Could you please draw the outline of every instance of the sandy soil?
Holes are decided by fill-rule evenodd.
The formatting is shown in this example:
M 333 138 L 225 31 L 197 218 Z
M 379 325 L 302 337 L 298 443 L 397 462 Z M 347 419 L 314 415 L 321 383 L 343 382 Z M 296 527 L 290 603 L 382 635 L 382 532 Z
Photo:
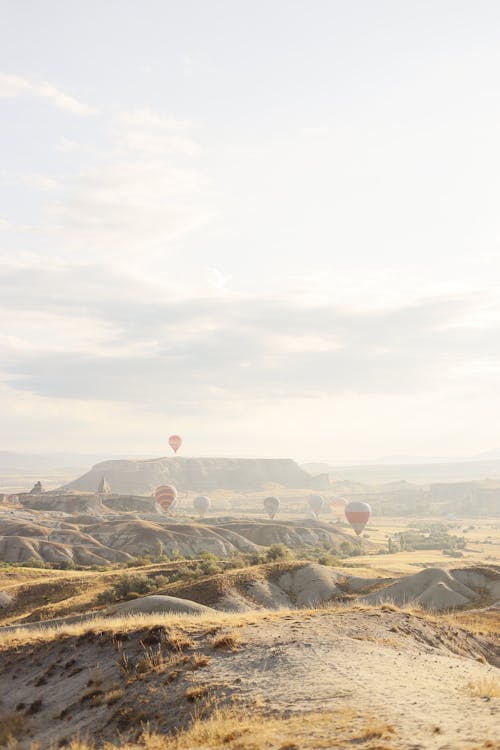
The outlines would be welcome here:
M 476 637 L 457 627 L 382 607 L 378 609 L 250 614 L 197 619 L 162 619 L 162 626 L 142 628 L 129 621 L 119 630 L 61 637 L 42 643 L 0 645 L 0 709 L 6 715 L 16 711 L 26 718 L 27 733 L 20 743 L 26 749 L 35 740 L 41 748 L 67 741 L 77 733 L 116 741 L 119 733 L 135 732 L 146 720 L 151 728 L 164 733 L 188 724 L 194 707 L 186 697 L 186 688 L 196 687 L 222 704 L 234 702 L 244 706 L 262 705 L 262 711 L 286 716 L 317 711 L 351 711 L 354 725 L 370 716 L 394 726 L 389 748 L 449 750 L 499 746 L 500 697 L 472 697 L 468 684 L 499 685 L 500 645 L 493 637 Z M 236 633 L 236 651 L 213 648 L 213 638 Z M 161 651 L 165 656 L 158 665 L 144 664 L 144 655 Z M 173 647 L 180 633 L 186 643 Z M 195 666 L 199 657 L 209 657 L 204 664 Z
M 334 709 L 341 704 L 368 711 L 396 726 L 398 739 L 395 745 L 416 750 L 426 748 L 466 748 L 489 738 L 498 737 L 500 728 L 500 702 L 498 698 L 488 701 L 467 697 L 467 684 L 487 677 L 499 679 L 498 669 L 475 660 L 481 656 L 457 629 L 445 648 L 440 642 L 441 638 L 421 621 L 416 628 L 413 617 L 390 616 L 375 612 L 332 616 L 327 614 L 314 616 L 305 622 L 292 615 L 281 621 L 278 629 L 275 623 L 250 625 L 240 633 L 247 642 L 246 648 L 230 658 L 216 662 L 211 669 L 213 678 L 231 684 L 245 673 L 239 690 L 245 696 L 261 694 L 265 703 L 285 712 Z M 468 658 L 449 652 L 450 647 L 473 657 Z

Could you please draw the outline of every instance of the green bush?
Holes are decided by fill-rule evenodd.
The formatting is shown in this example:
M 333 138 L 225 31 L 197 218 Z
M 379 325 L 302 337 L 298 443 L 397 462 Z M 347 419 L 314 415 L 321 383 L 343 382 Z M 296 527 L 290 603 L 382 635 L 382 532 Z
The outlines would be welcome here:
M 106 604 L 127 599 L 133 598 L 150 593 L 166 586 L 172 580 L 167 576 L 158 576 L 150 578 L 142 574 L 125 574 L 116 580 L 109 588 L 97 595 L 96 600 L 98 604 Z
M 283 544 L 281 543 L 279 544 L 274 544 L 270 546 L 265 554 L 266 560 L 269 562 L 274 562 L 274 561 L 291 559 L 293 555 L 292 551 Z
M 215 575 L 223 572 L 223 568 L 214 561 L 210 560 L 203 560 L 198 567 L 203 575 Z
M 45 563 L 43 560 L 35 559 L 36 558 L 31 558 L 25 562 L 21 563 L 21 567 L 25 567 L 43 569 L 50 567 L 50 564 Z
M 319 557 L 317 560 L 318 564 L 334 567 L 341 565 L 339 558 L 335 557 L 332 555 L 327 553 Z

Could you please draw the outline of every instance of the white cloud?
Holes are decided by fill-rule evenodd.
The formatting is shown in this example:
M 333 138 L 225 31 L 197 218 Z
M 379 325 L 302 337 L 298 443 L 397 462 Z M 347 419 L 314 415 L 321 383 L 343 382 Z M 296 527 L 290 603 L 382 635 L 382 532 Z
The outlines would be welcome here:
M 116 119 L 115 135 L 117 144 L 120 148 L 130 151 L 139 152 L 144 155 L 162 155 L 169 156 L 175 154 L 193 156 L 199 153 L 201 149 L 198 143 L 189 136 L 190 124 L 167 115 L 157 113 L 150 109 L 138 109 L 120 113 Z
M 86 170 L 69 183 L 65 198 L 49 207 L 49 217 L 59 225 L 66 245 L 80 247 L 84 246 L 89 255 L 100 255 L 104 250 L 119 257 L 130 252 L 146 253 L 152 250 L 162 250 L 169 241 L 211 220 L 214 214 L 206 194 L 209 184 L 202 174 L 195 170 L 175 168 L 148 161 L 134 163 L 123 163 Z
M 66 137 L 62 137 L 56 147 L 56 150 L 63 153 L 85 152 L 90 153 L 95 152 L 95 149 L 85 144 Z
M 292 455 L 302 452 L 299 443 L 305 424 L 311 425 L 307 451 L 320 456 L 322 443 L 332 444 L 328 434 L 342 435 L 341 451 L 347 456 L 375 454 L 381 444 L 396 449 L 403 439 L 409 450 L 438 450 L 441 440 L 473 452 L 478 439 L 487 446 L 493 437 L 495 420 L 484 418 L 494 407 L 500 362 L 498 325 L 467 328 L 467 318 L 474 321 L 484 302 L 482 296 L 440 297 L 383 308 L 353 309 L 336 303 L 301 299 L 292 293 L 215 294 L 207 278 L 204 289 L 179 289 L 158 279 L 148 280 L 109 266 L 54 262 L 28 257 L 18 260 L 5 257 L 0 266 L 0 314 L 3 324 L 0 351 L 3 381 L 15 406 L 4 409 L 13 430 L 22 432 L 31 412 L 33 445 L 44 426 L 61 434 L 78 433 L 73 447 L 81 449 L 97 430 L 103 450 L 110 439 L 115 449 L 151 451 L 171 422 L 200 440 L 194 451 L 236 452 Z M 100 433 L 102 416 L 114 421 Z M 454 443 L 453 433 L 461 419 L 463 424 Z M 210 436 L 216 418 L 218 434 Z M 474 430 L 474 437 L 465 438 L 466 431 Z M 426 434 L 432 422 L 432 436 Z
M 213 268 L 209 270 L 208 281 L 211 286 L 216 290 L 221 291 L 228 291 L 227 287 L 233 276 L 229 274 L 225 274 L 217 268 Z
M 94 115 L 98 113 L 97 109 L 68 95 L 52 84 L 48 82 L 43 82 L 37 83 L 16 75 L 6 74 L 0 73 L 0 98 L 13 98 L 25 95 L 36 97 L 47 101 L 57 108 L 75 115 Z
M 59 189 L 62 184 L 60 181 L 51 175 L 38 173 L 30 173 L 22 178 L 22 183 L 31 188 L 44 192 L 48 192 Z
M 316 398 L 346 392 L 365 394 L 414 393 L 469 381 L 463 365 L 472 360 L 482 368 L 484 385 L 496 376 L 500 355 L 498 330 L 460 327 L 456 332 L 449 324 L 462 319 L 466 308 L 474 315 L 480 302 L 474 298 L 434 298 L 389 309 L 355 310 L 333 304 L 305 304 L 291 295 L 227 294 L 213 295 L 210 291 L 172 294 L 172 289 L 159 281 L 145 281 L 99 266 L 24 267 L 4 264 L 1 280 L 0 303 L 5 309 L 2 318 L 8 327 L 3 351 L 4 373 L 48 396 L 154 401 L 159 404 L 171 404 L 170 393 L 189 404 L 220 398 L 282 398 L 284 393 L 294 397 Z M 166 372 L 170 389 L 164 389 Z

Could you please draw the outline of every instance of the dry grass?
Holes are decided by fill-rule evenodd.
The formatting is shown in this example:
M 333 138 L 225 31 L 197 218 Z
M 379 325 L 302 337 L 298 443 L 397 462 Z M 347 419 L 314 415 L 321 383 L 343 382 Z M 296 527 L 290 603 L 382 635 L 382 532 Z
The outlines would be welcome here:
M 0 712 L 0 747 L 12 744 L 16 741 L 27 728 L 27 721 L 25 717 L 16 712 Z
M 191 647 L 191 642 L 186 641 L 188 631 L 197 629 L 200 624 L 209 627 L 220 627 L 225 625 L 238 626 L 256 622 L 264 617 L 269 619 L 281 616 L 279 612 L 263 612 L 233 613 L 212 613 L 200 615 L 186 614 L 139 614 L 110 617 L 97 617 L 81 623 L 67 624 L 50 627 L 39 627 L 27 629 L 20 628 L 7 632 L 0 632 L 0 651 L 15 646 L 22 646 L 27 644 L 46 643 L 69 637 L 80 637 L 93 631 L 103 633 L 127 633 L 143 628 L 156 628 L 161 627 L 177 629 L 177 638 L 172 636 L 168 645 L 173 649 L 181 649 Z
M 194 702 L 198 701 L 203 698 L 207 697 L 209 693 L 208 687 L 204 686 L 191 686 L 186 689 L 184 693 L 184 697 L 190 702 Z
M 213 638 L 210 643 L 211 648 L 218 650 L 222 650 L 235 651 L 239 649 L 241 645 L 243 645 L 241 637 L 237 632 L 232 631 L 230 632 L 223 633 Z
M 93 631 L 97 633 L 126 634 L 142 628 L 147 628 L 163 630 L 162 641 L 166 648 L 176 651 L 182 651 L 194 646 L 189 634 L 197 632 L 203 627 L 207 635 L 220 632 L 224 627 L 237 628 L 263 621 L 274 621 L 294 615 L 300 618 L 323 615 L 327 612 L 347 613 L 353 611 L 403 612 L 437 625 L 447 624 L 462 628 L 474 634 L 500 635 L 500 625 L 498 617 L 493 618 L 476 612 L 469 614 L 465 612 L 441 614 L 431 613 L 416 606 L 396 607 L 392 602 L 381 605 L 371 605 L 354 602 L 345 604 L 333 602 L 324 607 L 315 609 L 305 609 L 295 612 L 288 610 L 263 610 L 240 613 L 217 612 L 199 615 L 187 614 L 137 614 L 105 618 L 97 617 L 85 622 L 51 627 L 42 627 L 30 629 L 18 629 L 5 633 L 0 632 L 0 651 L 29 644 L 46 643 L 70 637 L 80 637 Z
M 500 697 L 500 679 L 494 675 L 481 678 L 473 682 L 469 682 L 467 686 L 467 691 L 470 696 L 488 699 Z
M 394 735 L 396 731 L 393 725 L 379 720 L 375 718 L 369 717 L 365 720 L 365 724 L 360 731 L 355 734 L 353 739 L 366 741 L 376 739 L 386 739 L 392 735 Z
M 135 666 L 135 670 L 137 674 L 143 674 L 147 672 L 156 671 L 163 669 L 165 661 L 164 654 L 160 645 L 159 644 L 156 648 L 144 647 L 144 653 L 142 657 L 140 657 Z
M 230 709 L 216 710 L 208 717 L 203 718 L 203 707 L 195 717 L 190 727 L 174 735 L 161 735 L 145 731 L 137 742 L 121 744 L 121 750 L 221 750 L 303 750 L 343 750 L 352 745 L 365 750 L 394 750 L 394 745 L 387 743 L 396 732 L 391 725 L 379 722 L 369 717 L 360 717 L 355 711 L 347 709 L 334 713 L 320 713 L 302 714 L 284 718 Z M 87 743 L 77 739 L 68 746 L 68 750 L 91 750 Z M 107 744 L 103 750 L 115 750 L 116 746 Z M 189 700 L 198 701 L 198 697 L 188 698 Z M 200 694 L 199 698 L 205 698 L 206 694 Z
M 189 669 L 195 670 L 206 667 L 210 662 L 210 657 L 203 654 L 194 654 L 191 658 L 189 665 Z
M 475 634 L 494 635 L 500 635 L 500 618 L 497 612 L 471 612 L 463 611 L 451 614 L 443 615 L 441 619 L 458 627 L 461 627 Z
M 104 699 L 107 706 L 111 706 L 117 703 L 125 694 L 124 690 L 120 688 L 116 687 L 111 689 L 105 693 Z
M 163 639 L 164 646 L 173 651 L 180 652 L 194 647 L 194 641 L 184 633 L 179 631 L 169 632 Z

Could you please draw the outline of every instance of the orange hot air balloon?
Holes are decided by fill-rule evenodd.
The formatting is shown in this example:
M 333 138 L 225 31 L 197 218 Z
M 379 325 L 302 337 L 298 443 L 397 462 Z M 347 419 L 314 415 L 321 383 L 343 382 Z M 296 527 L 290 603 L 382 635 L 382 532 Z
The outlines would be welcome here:
M 344 517 L 344 514 L 347 502 L 343 497 L 338 497 L 331 500 L 330 505 L 338 522 Z
M 173 435 L 169 436 L 169 441 L 168 441 L 171 448 L 173 449 L 174 453 L 177 453 L 182 444 L 182 438 L 178 435 Z
M 155 500 L 159 507 L 165 512 L 169 510 L 173 510 L 176 504 L 177 496 L 177 491 L 175 487 L 171 485 L 161 485 L 155 491 Z

